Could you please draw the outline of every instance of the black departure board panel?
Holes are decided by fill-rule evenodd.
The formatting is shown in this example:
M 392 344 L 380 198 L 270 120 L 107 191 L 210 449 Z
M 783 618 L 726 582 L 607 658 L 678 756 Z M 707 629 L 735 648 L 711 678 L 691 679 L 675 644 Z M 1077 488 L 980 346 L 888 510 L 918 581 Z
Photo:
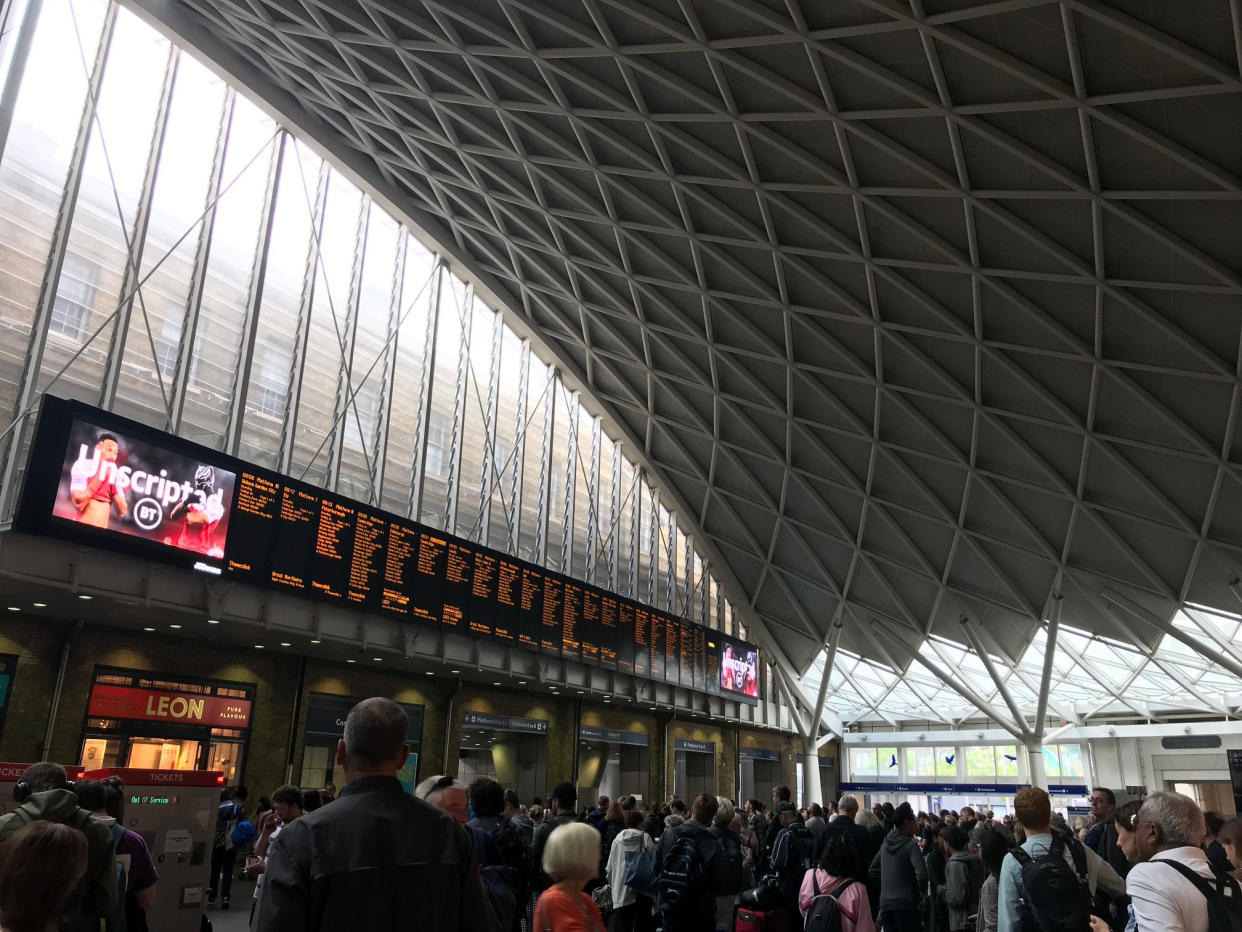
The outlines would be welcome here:
M 348 606 L 423 625 L 701 691 L 757 698 L 758 653 L 754 646 L 726 639 L 702 626 L 395 515 L 279 475 L 81 403 L 44 398 L 16 527 L 174 563 L 225 578 Z

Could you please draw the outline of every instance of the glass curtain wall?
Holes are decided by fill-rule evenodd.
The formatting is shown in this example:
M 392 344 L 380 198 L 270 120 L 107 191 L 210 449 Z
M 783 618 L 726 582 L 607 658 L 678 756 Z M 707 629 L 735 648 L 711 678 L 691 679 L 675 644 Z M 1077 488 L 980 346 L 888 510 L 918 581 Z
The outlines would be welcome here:
M 551 362 L 541 358 L 421 239 L 249 100 L 124 8 L 104 0 L 45 0 L 9 5 L 0 48 L 0 81 L 16 105 L 0 119 L 0 407 L 3 516 L 11 515 L 40 396 L 45 392 L 86 401 L 276 470 L 737 634 L 733 609 L 688 531 L 622 441 L 609 434 L 592 399 L 568 388 Z

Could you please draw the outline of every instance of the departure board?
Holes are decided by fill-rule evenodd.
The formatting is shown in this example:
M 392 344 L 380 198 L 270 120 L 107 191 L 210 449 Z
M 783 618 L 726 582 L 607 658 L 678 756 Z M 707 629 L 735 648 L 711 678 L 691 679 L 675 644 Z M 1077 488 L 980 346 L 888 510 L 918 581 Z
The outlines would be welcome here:
M 279 475 L 81 403 L 45 397 L 15 527 L 176 564 L 224 578 L 348 606 L 416 624 L 567 659 L 689 689 L 754 698 L 759 668 L 757 648 L 686 620 L 413 521 Z M 112 498 L 81 496 L 80 490 L 107 486 Z M 128 509 L 112 502 L 125 497 Z

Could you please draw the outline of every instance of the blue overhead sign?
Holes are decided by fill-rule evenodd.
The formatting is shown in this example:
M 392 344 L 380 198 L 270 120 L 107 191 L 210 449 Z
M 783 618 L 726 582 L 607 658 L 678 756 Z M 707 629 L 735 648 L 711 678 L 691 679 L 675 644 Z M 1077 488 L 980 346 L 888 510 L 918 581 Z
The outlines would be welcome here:
M 923 782 L 907 783 L 871 783 L 850 782 L 840 784 L 841 792 L 869 793 L 890 792 L 921 794 L 966 795 L 1015 795 L 1025 784 L 940 783 Z M 1050 795 L 1075 796 L 1087 796 L 1087 789 L 1086 785 L 1054 785 L 1047 788 Z
M 675 750 L 714 754 L 715 750 L 715 742 L 686 739 L 675 739 L 674 746 Z
M 580 738 L 584 740 L 595 740 L 628 745 L 645 747 L 649 745 L 649 734 L 642 732 L 630 732 L 593 726 L 582 725 L 579 732 Z
M 739 748 L 739 757 L 743 759 L 750 759 L 770 761 L 780 761 L 780 752 L 774 750 L 745 747 Z
M 468 711 L 464 713 L 463 726 L 490 729 L 488 730 L 539 734 L 547 734 L 549 721 Z

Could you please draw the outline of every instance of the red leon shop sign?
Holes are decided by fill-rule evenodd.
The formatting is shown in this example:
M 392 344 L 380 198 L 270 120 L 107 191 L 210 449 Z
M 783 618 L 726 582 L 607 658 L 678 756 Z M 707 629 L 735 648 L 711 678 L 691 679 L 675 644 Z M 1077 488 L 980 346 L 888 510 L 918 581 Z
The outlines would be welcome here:
M 251 704 L 249 700 L 229 697 L 218 697 L 96 684 L 92 689 L 88 711 L 89 717 L 159 721 L 236 728 L 248 728 Z

